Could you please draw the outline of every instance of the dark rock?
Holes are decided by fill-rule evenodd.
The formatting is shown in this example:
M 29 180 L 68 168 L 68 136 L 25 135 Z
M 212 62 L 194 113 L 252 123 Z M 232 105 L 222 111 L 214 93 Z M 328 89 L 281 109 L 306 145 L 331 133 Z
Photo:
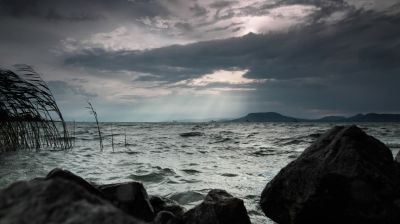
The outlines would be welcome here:
M 184 223 L 187 224 L 247 224 L 251 223 L 246 209 L 242 200 L 234 197 L 225 191 L 216 189 L 209 192 L 202 203 L 185 213 L 184 218 Z
M 9 224 L 82 224 L 137 224 L 141 223 L 118 209 L 108 202 L 92 194 L 76 183 L 59 178 L 49 180 L 39 181 L 41 180 L 16 182 L 4 189 L 0 190 L 0 223 Z
M 281 170 L 275 178 L 267 184 L 262 193 L 260 202 L 262 209 L 267 216 L 276 222 L 282 224 L 314 224 L 361 223 L 365 224 L 396 223 L 400 222 L 400 210 L 396 202 L 399 198 L 399 180 L 391 151 L 381 142 L 365 133 L 355 125 L 345 127 L 336 127 L 327 132 L 308 148 L 294 161 Z
M 59 168 L 55 168 L 48 173 L 45 179 L 49 180 L 52 179 L 59 178 L 76 183 L 77 184 L 84 188 L 91 193 L 96 195 L 100 197 L 104 197 L 102 193 L 96 188 L 91 184 L 85 180 L 81 177 L 78 176 L 67 170 L 64 170 Z
M 89 192 L 95 195 L 111 202 L 118 208 L 128 214 L 133 216 L 133 217 L 147 221 L 151 221 L 154 217 L 154 213 L 148 198 L 147 192 L 141 183 L 134 182 L 114 184 L 102 185 L 96 187 L 82 178 L 78 176 L 67 170 L 56 168 L 49 172 L 49 173 L 46 177 L 47 180 L 52 179 L 62 179 L 73 182 L 79 185 L 84 188 Z
M 134 182 L 126 182 L 128 183 L 111 184 L 98 186 L 98 188 L 105 196 L 109 200 L 116 206 L 128 214 L 132 215 L 136 218 L 141 219 L 147 221 L 152 221 L 154 217 L 154 211 L 151 205 L 146 191 L 142 183 Z
M 149 200 L 154 210 L 155 214 L 156 214 L 162 211 L 167 211 L 172 213 L 177 217 L 181 217 L 184 215 L 185 211 L 186 210 L 175 201 L 164 197 L 155 196 L 151 196 Z
M 400 165 L 400 151 L 396 154 L 395 158 L 395 162 L 399 163 Z
M 318 133 L 313 133 L 308 136 L 311 138 L 316 138 L 314 139 L 321 137 L 322 134 Z
M 178 218 L 172 213 L 168 211 L 163 211 L 159 212 L 154 220 L 153 224 L 182 224 L 182 220 L 179 218 Z
M 205 134 L 201 132 L 187 132 L 185 133 L 178 134 L 182 137 L 191 137 L 202 136 Z

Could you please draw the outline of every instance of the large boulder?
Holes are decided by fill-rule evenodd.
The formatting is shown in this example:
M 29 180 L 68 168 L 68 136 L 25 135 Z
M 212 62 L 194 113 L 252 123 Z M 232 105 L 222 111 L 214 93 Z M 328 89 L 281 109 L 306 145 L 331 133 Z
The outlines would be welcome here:
M 360 223 L 364 224 L 393 223 L 400 223 L 400 213 L 399 180 L 395 163 L 391 151 L 380 141 L 368 135 L 357 126 L 347 126 L 345 127 L 335 127 L 323 135 L 313 144 L 309 147 L 294 161 L 281 170 L 273 180 L 268 183 L 262 193 L 260 203 L 262 209 L 267 216 L 276 222 L 282 224 L 314 224 Z
M 98 189 L 102 192 L 106 199 L 110 200 L 113 204 L 125 212 L 139 219 L 147 221 L 152 221 L 155 215 L 152 207 L 149 200 L 148 195 L 142 183 L 134 182 L 128 182 L 126 183 L 110 184 L 98 186 Z
M 4 189 L 0 190 L 0 223 L 3 224 L 67 224 L 106 224 L 112 223 L 117 224 L 137 224 L 141 223 L 118 209 L 110 203 L 95 195 L 87 191 L 86 189 L 75 183 L 61 178 L 46 180 L 24 181 L 16 182 Z
M 45 178 L 47 180 L 59 178 L 68 181 L 73 182 L 80 186 L 84 188 L 91 193 L 96 195 L 100 197 L 104 197 L 101 192 L 90 183 L 81 177 L 76 175 L 70 171 L 59 168 L 55 168 L 49 172 Z
M 202 203 L 193 208 L 184 214 L 184 223 L 187 224 L 249 224 L 251 223 L 246 209 L 242 200 L 234 197 L 225 191 L 223 190 L 214 189 L 209 192 Z

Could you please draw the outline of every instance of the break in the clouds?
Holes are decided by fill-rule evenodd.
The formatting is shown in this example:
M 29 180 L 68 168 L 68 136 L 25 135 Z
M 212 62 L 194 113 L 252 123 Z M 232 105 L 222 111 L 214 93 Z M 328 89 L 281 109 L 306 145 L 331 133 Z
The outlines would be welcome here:
M 81 120 L 89 118 L 83 107 L 86 99 L 92 99 L 105 120 L 131 120 L 148 121 L 234 117 L 245 113 L 259 111 L 277 111 L 291 115 L 312 116 L 366 112 L 400 112 L 399 100 L 400 66 L 400 4 L 395 0 L 317 0 L 251 0 L 247 1 L 225 0 L 218 1 L 206 0 L 90 0 L 86 1 L 70 0 L 0 0 L 0 26 L 3 31 L 0 36 L 1 66 L 23 63 L 33 65 L 47 80 L 67 118 Z

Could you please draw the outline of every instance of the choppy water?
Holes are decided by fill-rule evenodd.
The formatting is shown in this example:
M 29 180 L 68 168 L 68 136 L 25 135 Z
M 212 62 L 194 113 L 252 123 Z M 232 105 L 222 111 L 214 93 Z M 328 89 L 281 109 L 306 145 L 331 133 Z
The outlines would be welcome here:
M 163 195 L 179 202 L 188 209 L 200 202 L 210 189 L 221 188 L 244 200 L 248 211 L 253 223 L 272 223 L 263 214 L 258 205 L 260 194 L 266 183 L 274 177 L 278 171 L 295 158 L 320 134 L 331 128 L 331 124 L 294 123 L 290 124 L 278 123 L 210 123 L 192 124 L 170 123 L 113 123 L 114 147 L 114 153 L 111 146 L 110 124 L 102 124 L 105 146 L 104 151 L 100 152 L 95 126 L 90 123 L 78 123 L 76 129 L 76 139 L 74 148 L 66 152 L 51 152 L 47 151 L 37 152 L 20 151 L 0 154 L 0 188 L 16 180 L 27 179 L 46 175 L 52 168 L 59 167 L 67 169 L 91 181 L 98 183 L 108 183 L 128 181 L 133 180 L 143 182 L 149 194 Z M 400 148 L 400 124 L 360 124 L 366 131 L 388 145 L 395 154 Z M 178 134 L 193 131 L 205 133 L 196 137 L 182 137 Z M 127 146 L 125 146 L 125 131 L 127 138 Z

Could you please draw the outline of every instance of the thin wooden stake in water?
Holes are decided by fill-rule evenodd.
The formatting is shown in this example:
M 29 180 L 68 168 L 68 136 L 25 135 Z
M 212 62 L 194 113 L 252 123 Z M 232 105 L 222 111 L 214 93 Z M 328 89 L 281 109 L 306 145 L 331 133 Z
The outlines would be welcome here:
M 111 133 L 112 143 L 112 147 L 114 153 L 114 145 L 113 132 L 113 126 L 111 123 Z
M 89 106 L 90 107 L 86 107 L 90 110 L 91 115 L 92 113 L 94 117 L 96 122 L 99 137 L 100 149 L 102 152 L 103 150 L 103 144 L 100 128 L 98 120 L 97 114 L 92 105 L 88 100 L 87 102 Z
M 75 143 L 76 139 L 75 130 L 76 127 L 75 120 L 73 122 L 73 147 L 75 147 Z
M 124 134 L 125 138 L 124 141 L 125 139 L 124 144 L 125 142 L 125 148 L 127 146 L 127 142 L 126 133 L 126 127 L 124 130 Z

